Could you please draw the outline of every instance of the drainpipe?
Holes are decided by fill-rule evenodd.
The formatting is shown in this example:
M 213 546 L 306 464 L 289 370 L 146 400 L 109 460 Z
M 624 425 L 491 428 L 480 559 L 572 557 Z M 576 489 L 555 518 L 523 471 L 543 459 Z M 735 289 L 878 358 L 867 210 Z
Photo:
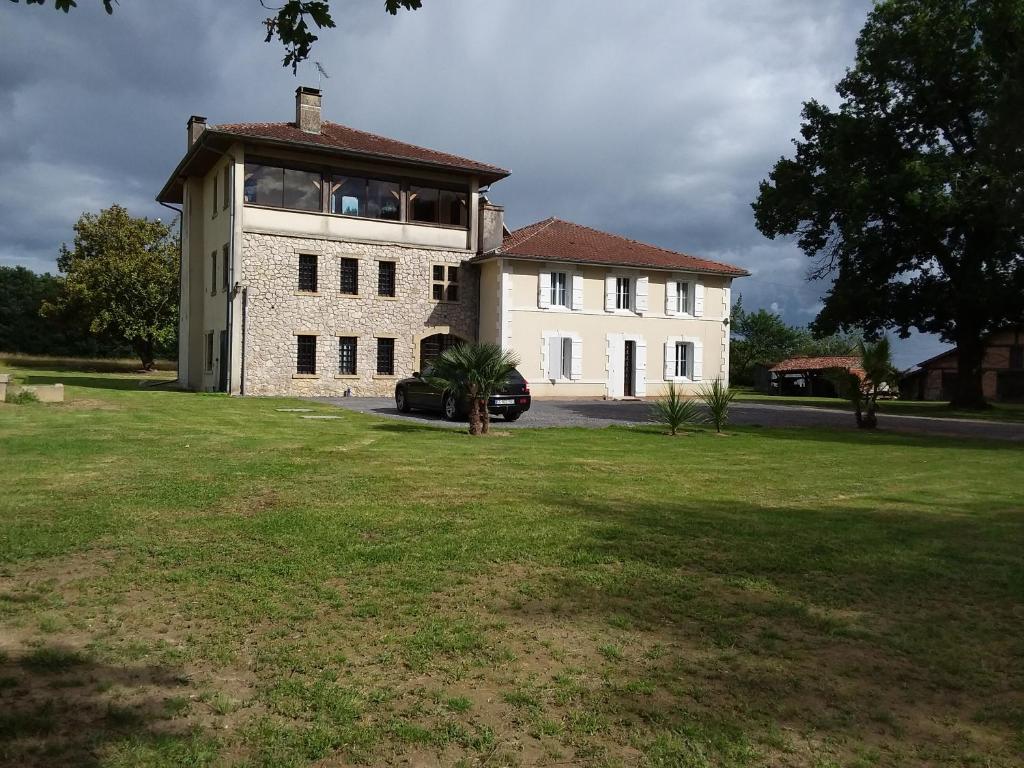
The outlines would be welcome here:
M 232 390 L 232 368 L 231 364 L 232 352 L 233 299 L 236 292 L 236 287 L 234 271 L 235 253 L 235 211 L 237 203 L 235 192 L 235 173 L 236 161 L 233 155 L 225 154 L 231 163 L 230 170 L 229 241 L 228 288 L 226 295 L 226 329 L 228 346 L 226 352 L 227 364 L 226 389 L 229 396 Z

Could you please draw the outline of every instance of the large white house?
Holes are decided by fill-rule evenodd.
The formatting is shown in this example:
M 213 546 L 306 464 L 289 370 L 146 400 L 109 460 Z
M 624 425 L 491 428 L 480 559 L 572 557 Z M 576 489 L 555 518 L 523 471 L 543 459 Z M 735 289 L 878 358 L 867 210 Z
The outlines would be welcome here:
M 684 255 L 553 218 L 510 232 L 503 225 L 503 211 L 480 192 L 509 174 L 499 167 L 381 137 L 322 120 L 320 91 L 297 88 L 295 122 L 232 124 L 210 127 L 196 115 L 188 121 L 188 150 L 157 197 L 161 203 L 182 207 L 182 246 L 179 381 L 189 388 L 253 395 L 390 395 L 396 380 L 422 368 L 446 347 L 463 340 L 492 341 L 518 353 L 534 396 L 640 397 L 655 394 L 670 380 L 688 387 L 706 379 L 727 378 L 731 281 L 748 273 L 737 267 Z

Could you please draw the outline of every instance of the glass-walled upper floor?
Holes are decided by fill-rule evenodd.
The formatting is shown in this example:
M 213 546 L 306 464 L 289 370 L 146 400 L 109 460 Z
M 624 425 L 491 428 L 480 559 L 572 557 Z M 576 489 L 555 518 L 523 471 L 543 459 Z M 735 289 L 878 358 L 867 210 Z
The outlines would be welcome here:
M 282 161 L 254 159 L 245 162 L 244 179 L 244 202 L 249 205 L 363 218 L 466 229 L 469 225 L 469 193 L 467 189 L 426 183 L 410 179 L 378 177 L 365 174 L 312 170 L 290 166 Z

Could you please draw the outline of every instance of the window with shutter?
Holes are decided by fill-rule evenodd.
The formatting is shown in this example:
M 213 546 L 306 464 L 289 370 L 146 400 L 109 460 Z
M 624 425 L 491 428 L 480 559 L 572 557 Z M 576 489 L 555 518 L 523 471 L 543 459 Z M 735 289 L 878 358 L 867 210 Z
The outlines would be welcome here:
M 571 278 L 572 300 L 572 311 L 583 311 L 583 276 L 580 274 L 573 274 Z
M 631 309 L 631 278 L 623 277 L 616 278 L 615 293 L 615 308 L 621 310 L 627 310 Z
M 638 313 L 643 313 L 647 311 L 648 307 L 648 287 L 649 279 L 646 277 L 639 277 L 634 282 L 634 297 L 633 308 Z
M 567 307 L 567 297 L 566 293 L 567 287 L 567 275 L 563 272 L 550 273 L 550 306 Z
M 685 342 L 675 342 L 675 349 L 674 375 L 677 377 L 687 377 L 689 373 L 689 365 L 688 361 L 690 356 L 688 352 L 689 344 Z
M 696 282 L 694 288 L 694 304 L 693 315 L 696 317 L 702 317 L 704 314 L 705 286 L 700 282 Z

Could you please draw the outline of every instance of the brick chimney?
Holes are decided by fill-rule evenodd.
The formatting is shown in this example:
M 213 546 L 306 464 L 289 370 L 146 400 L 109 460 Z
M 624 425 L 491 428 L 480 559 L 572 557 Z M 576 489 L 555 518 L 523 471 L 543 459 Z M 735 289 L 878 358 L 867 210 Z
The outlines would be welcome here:
M 206 130 L 207 124 L 207 118 L 202 116 L 192 115 L 189 119 L 187 125 L 187 137 L 188 141 L 187 148 L 191 148 L 199 138 L 202 133 Z
M 295 125 L 304 132 L 317 134 L 321 133 L 321 90 L 314 88 L 301 86 L 296 89 L 296 110 Z

